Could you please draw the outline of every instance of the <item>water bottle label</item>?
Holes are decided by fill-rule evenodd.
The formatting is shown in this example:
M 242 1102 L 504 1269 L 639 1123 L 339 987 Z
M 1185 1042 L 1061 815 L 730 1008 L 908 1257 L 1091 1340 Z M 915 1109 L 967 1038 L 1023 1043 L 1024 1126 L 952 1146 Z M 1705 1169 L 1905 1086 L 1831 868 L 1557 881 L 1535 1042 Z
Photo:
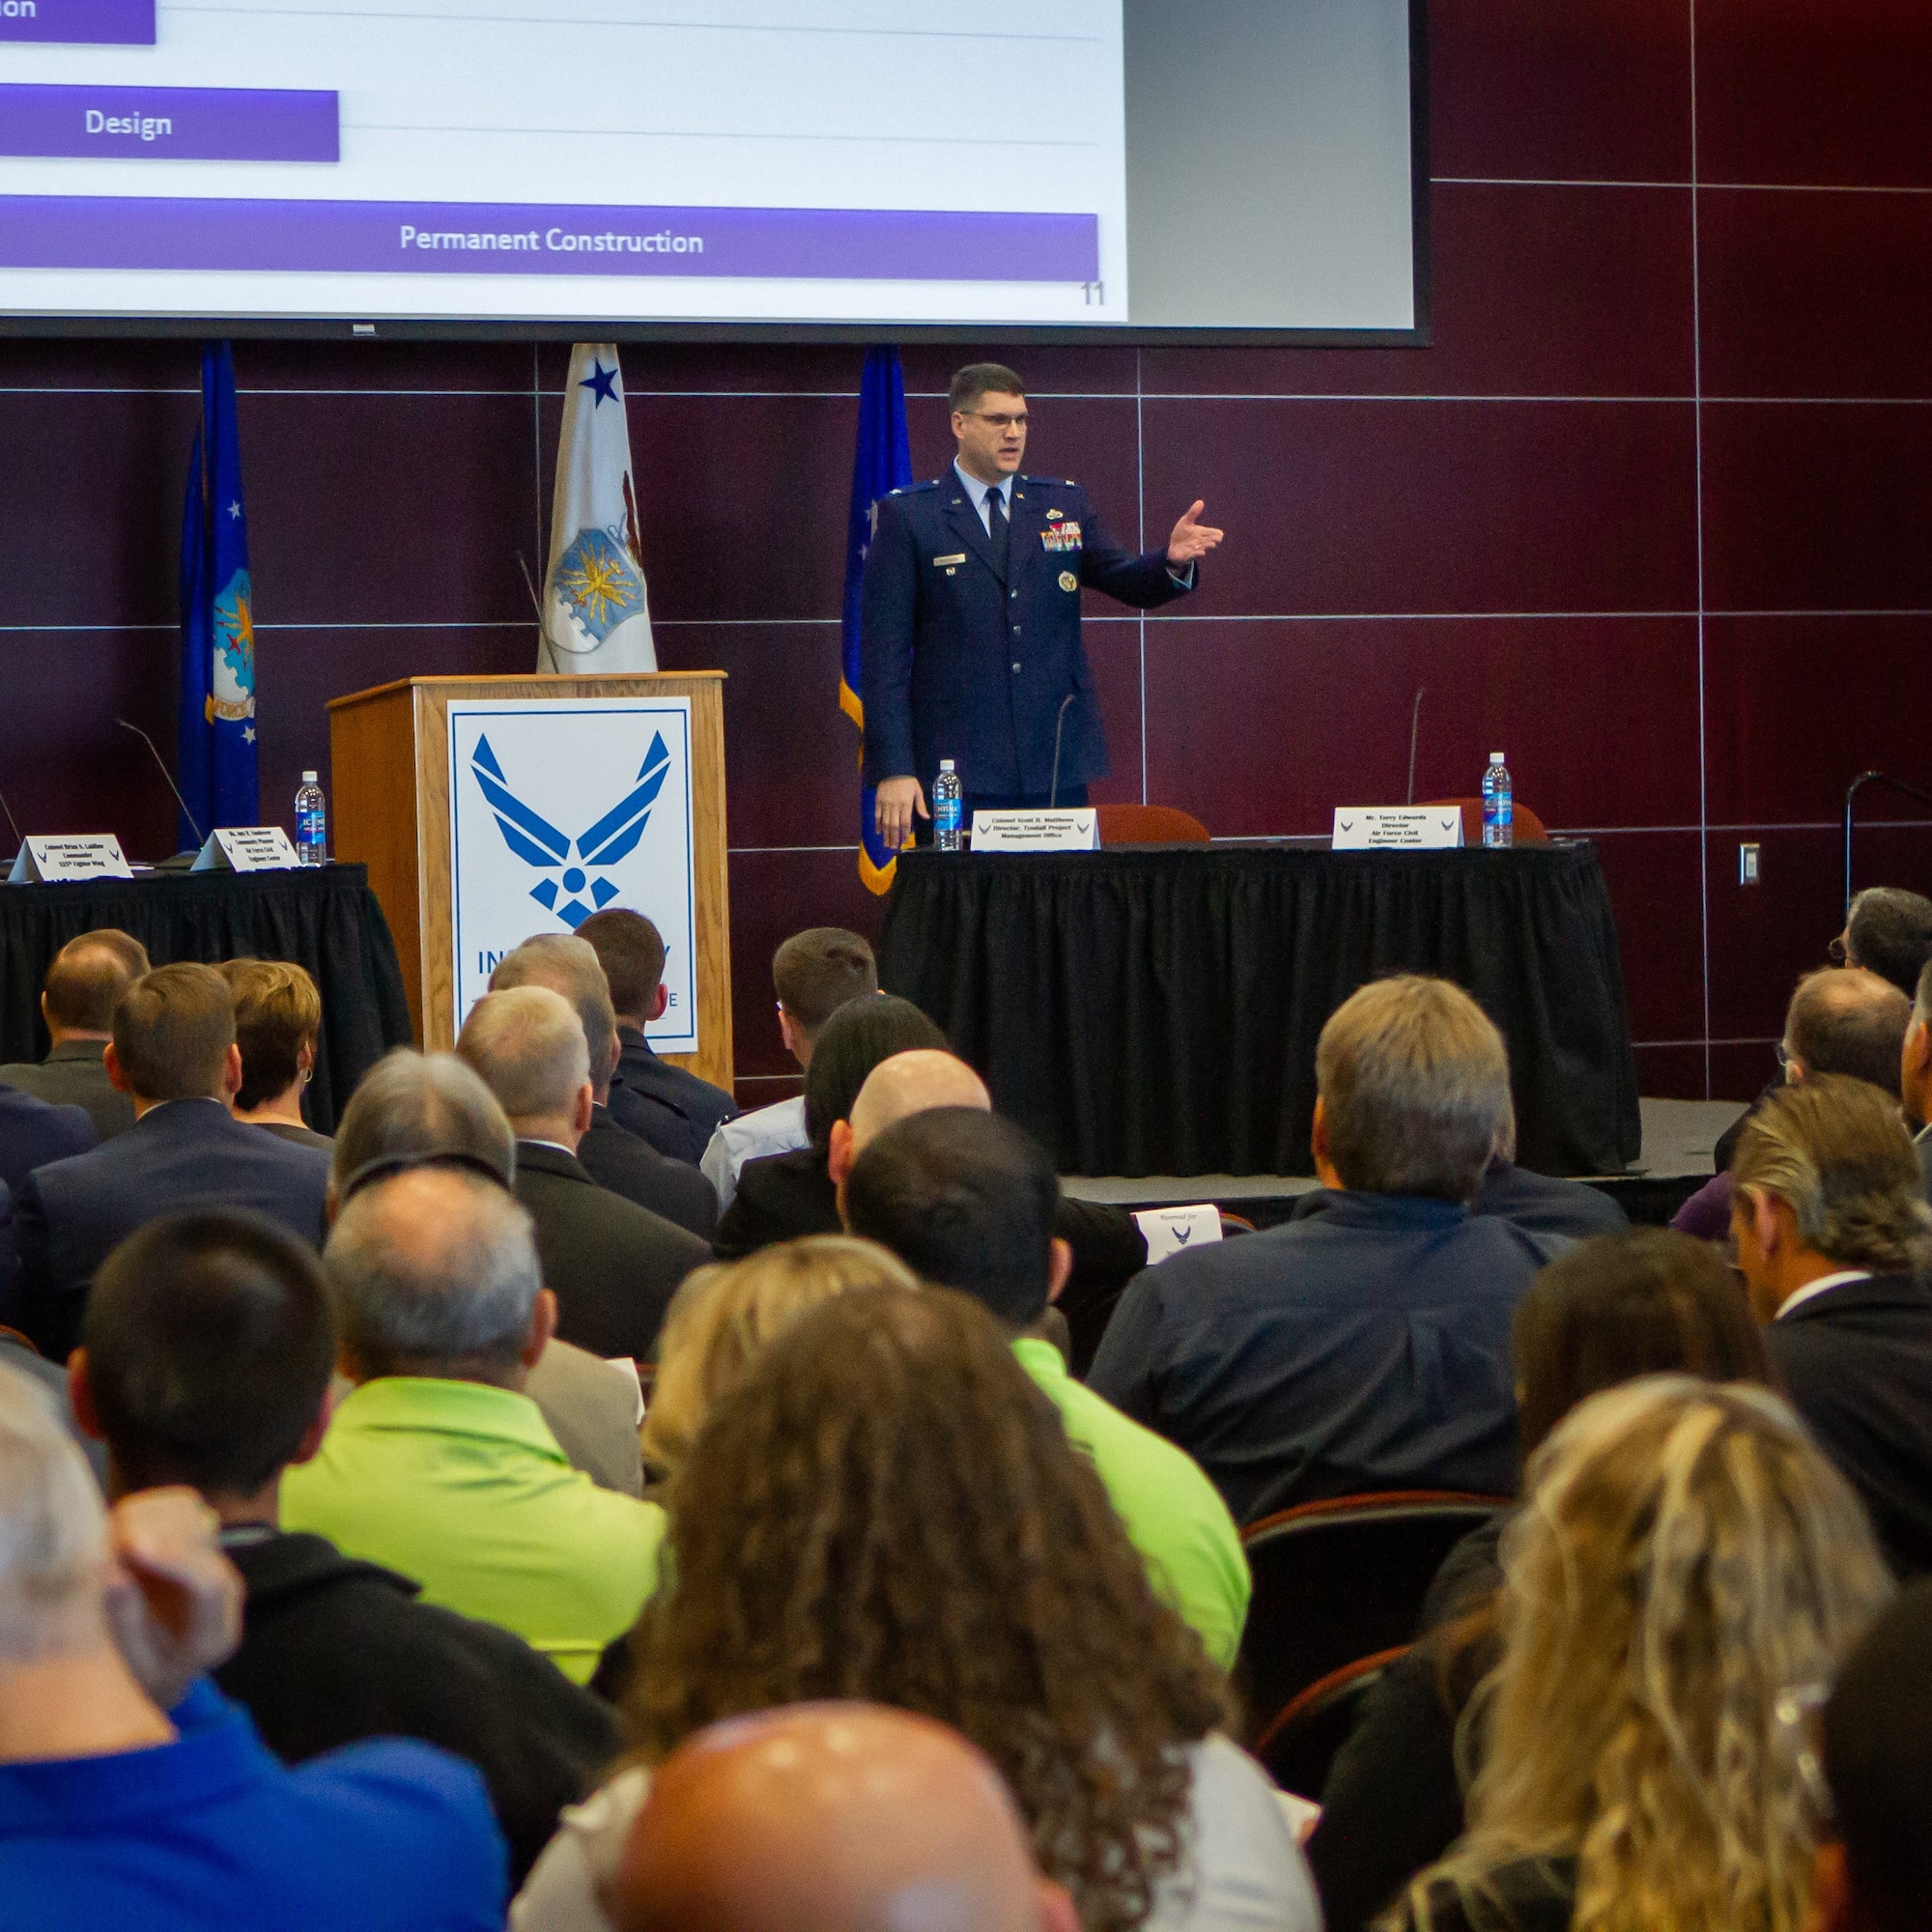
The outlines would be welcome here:
M 959 829 L 961 820 L 961 800 L 957 797 L 937 796 L 934 801 L 934 823 L 936 831 L 942 833 L 955 832 Z

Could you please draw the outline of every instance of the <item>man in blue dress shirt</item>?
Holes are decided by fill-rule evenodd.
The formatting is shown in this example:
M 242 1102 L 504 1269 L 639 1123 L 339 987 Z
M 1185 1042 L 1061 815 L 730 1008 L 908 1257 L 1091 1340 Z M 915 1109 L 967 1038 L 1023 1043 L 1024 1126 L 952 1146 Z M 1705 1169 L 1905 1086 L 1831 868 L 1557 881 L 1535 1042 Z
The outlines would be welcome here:
M 951 385 L 952 427 L 959 451 L 946 475 L 881 498 L 867 560 L 862 628 L 866 777 L 876 788 L 878 832 L 889 846 L 900 847 L 928 813 L 928 792 L 942 758 L 952 758 L 961 779 L 965 825 L 976 809 L 1086 804 L 1088 782 L 1107 772 L 1107 754 L 1093 677 L 1081 639 L 1080 590 L 1088 584 L 1139 609 L 1152 609 L 1193 588 L 1198 561 L 1223 534 L 1196 521 L 1205 504 L 1197 499 L 1178 522 L 1164 550 L 1136 556 L 1113 540 L 1078 483 L 1019 474 L 1029 421 L 1023 380 L 1005 365 L 980 362 L 959 370 Z

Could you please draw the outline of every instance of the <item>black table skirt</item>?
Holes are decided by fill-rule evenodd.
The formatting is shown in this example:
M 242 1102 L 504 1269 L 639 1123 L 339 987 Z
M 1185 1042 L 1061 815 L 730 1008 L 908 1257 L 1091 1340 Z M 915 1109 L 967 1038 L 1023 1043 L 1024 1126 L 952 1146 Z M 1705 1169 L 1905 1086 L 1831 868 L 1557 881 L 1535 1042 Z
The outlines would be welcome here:
M 311 1126 L 328 1133 L 361 1075 L 394 1045 L 410 1043 L 413 1035 L 394 943 L 361 865 L 334 865 L 320 868 L 253 874 L 145 873 L 133 879 L 0 888 L 0 1062 L 35 1061 L 44 1055 L 49 1041 L 37 1006 L 46 967 L 63 944 L 85 930 L 115 925 L 141 939 L 156 965 L 184 960 L 216 961 L 246 954 L 299 963 L 316 979 L 325 1015 L 306 1108 Z
M 879 955 L 882 984 L 920 1005 L 986 1077 L 1000 1108 L 1040 1136 L 1064 1172 L 1090 1175 L 1309 1173 L 1316 1038 L 1328 1016 L 1361 983 L 1400 970 L 1440 974 L 1474 993 L 1509 1040 L 1521 1163 L 1551 1175 L 1618 1172 L 1640 1152 L 1640 1118 L 1616 931 L 1595 848 L 1578 842 L 1492 851 L 1342 854 L 1295 847 L 1127 848 L 1083 854 L 901 854 Z

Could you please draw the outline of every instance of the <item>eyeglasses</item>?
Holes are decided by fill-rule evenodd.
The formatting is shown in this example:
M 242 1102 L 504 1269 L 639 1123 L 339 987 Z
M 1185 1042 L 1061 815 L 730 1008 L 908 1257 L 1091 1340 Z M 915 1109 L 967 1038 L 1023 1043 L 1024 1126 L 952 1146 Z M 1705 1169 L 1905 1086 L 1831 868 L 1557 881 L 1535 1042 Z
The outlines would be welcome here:
M 1796 1057 L 1788 1046 L 1783 1040 L 1778 1040 L 1775 1049 L 1776 1059 L 1781 1070 L 1788 1074 Z
M 967 412 L 1002 433 L 1013 428 L 1025 431 L 1029 422 L 1029 415 L 1024 412 L 1013 414 L 980 412 Z

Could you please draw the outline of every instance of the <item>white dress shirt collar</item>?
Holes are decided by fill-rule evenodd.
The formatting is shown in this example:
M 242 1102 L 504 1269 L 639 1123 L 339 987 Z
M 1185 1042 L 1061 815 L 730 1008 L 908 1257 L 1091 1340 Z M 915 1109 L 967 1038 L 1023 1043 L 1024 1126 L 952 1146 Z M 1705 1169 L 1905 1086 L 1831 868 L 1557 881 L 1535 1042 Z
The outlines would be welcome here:
M 1870 1270 L 1854 1268 L 1833 1272 L 1808 1283 L 1792 1293 L 1778 1308 L 1775 1320 L 1782 1320 L 1804 1303 L 1833 1289 L 1855 1282 L 1870 1278 Z

